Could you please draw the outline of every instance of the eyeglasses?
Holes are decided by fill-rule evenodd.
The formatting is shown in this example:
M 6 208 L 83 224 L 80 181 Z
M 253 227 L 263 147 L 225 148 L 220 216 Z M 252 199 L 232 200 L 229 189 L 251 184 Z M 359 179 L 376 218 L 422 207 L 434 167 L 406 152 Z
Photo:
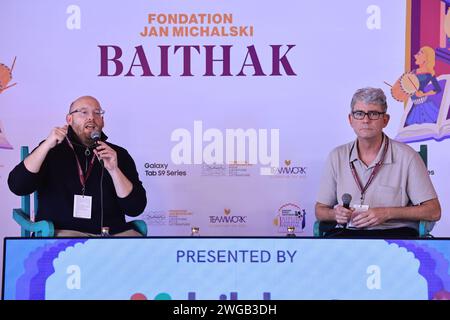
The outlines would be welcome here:
M 76 109 L 68 113 L 71 115 L 75 113 L 80 113 L 80 116 L 84 118 L 87 118 L 90 113 L 87 109 Z M 93 116 L 99 118 L 104 116 L 105 110 L 101 109 L 97 109 L 99 110 L 95 110 L 92 112 Z
M 370 120 L 378 120 L 381 116 L 385 114 L 386 112 L 373 111 L 363 112 L 365 111 L 361 111 L 357 110 L 359 111 L 354 111 L 351 113 L 354 119 L 358 120 L 362 120 L 365 118 L 366 114 Z

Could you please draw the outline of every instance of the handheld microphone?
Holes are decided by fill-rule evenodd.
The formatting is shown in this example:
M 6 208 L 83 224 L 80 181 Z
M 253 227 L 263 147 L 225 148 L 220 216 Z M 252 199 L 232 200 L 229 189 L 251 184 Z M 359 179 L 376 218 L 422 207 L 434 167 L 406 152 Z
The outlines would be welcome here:
M 93 131 L 90 136 L 91 138 L 94 142 L 95 147 L 99 146 L 98 145 L 98 141 L 100 141 L 101 135 L 102 134 L 98 131 Z
M 352 196 L 350 194 L 346 193 L 342 195 L 342 197 L 343 207 L 347 209 L 350 209 L 350 203 L 352 199 Z M 343 224 L 343 227 L 346 228 L 347 226 L 347 224 Z
M 350 207 L 350 203 L 352 199 L 352 196 L 350 194 L 346 193 L 342 195 L 342 199 L 343 205 L 344 208 L 349 209 Z
M 91 138 L 94 142 L 94 148 L 98 147 L 99 146 L 98 141 L 100 141 L 101 135 L 102 134 L 98 131 L 93 131 L 90 136 Z M 103 167 L 104 163 L 103 159 L 99 159 L 100 164 L 101 164 Z

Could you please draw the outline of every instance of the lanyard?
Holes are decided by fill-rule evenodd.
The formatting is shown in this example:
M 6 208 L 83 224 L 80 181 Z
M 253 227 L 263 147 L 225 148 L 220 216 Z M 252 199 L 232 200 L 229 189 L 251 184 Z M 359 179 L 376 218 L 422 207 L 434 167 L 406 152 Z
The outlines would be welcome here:
M 92 158 L 90 162 L 89 168 L 88 168 L 85 176 L 83 173 L 83 169 L 82 171 L 81 165 L 75 151 L 73 146 L 69 139 L 67 138 L 68 143 L 72 150 L 73 150 L 76 160 L 78 168 L 78 171 L 80 182 L 82 186 L 82 195 L 84 196 L 86 184 L 86 182 L 90 175 L 94 164 L 95 159 L 94 155 Z
M 379 171 L 380 170 L 385 158 L 387 151 L 389 143 L 389 140 L 386 136 L 386 141 L 381 158 L 376 164 L 369 178 L 364 187 L 363 187 L 360 179 L 357 173 L 354 165 L 353 162 L 349 162 L 351 171 L 355 181 L 361 193 L 361 197 L 360 200 L 362 205 L 363 203 L 365 194 L 368 188 Z M 350 153 L 351 155 L 351 150 Z

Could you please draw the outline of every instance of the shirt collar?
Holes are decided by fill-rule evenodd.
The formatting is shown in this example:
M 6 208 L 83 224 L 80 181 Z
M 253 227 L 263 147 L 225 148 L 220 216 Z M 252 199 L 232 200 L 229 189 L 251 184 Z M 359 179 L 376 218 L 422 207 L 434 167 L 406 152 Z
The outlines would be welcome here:
M 386 141 L 389 139 L 389 143 L 385 158 L 383 163 L 386 164 L 390 164 L 393 162 L 392 147 L 392 140 L 385 134 L 383 134 L 383 141 L 379 151 L 375 159 L 369 168 L 375 166 L 375 164 L 379 161 L 380 161 Z M 349 161 L 352 162 L 358 160 L 360 161 L 357 148 L 357 140 L 356 138 L 351 147 L 351 153 L 350 151 Z

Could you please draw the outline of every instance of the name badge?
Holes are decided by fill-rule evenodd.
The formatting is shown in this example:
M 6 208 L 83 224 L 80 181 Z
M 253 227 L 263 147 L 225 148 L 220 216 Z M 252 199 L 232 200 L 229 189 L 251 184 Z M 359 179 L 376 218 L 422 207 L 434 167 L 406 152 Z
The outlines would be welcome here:
M 363 212 L 368 211 L 369 207 L 369 205 L 355 204 L 353 206 L 354 210 L 355 209 L 349 222 L 347 226 L 349 228 L 355 228 L 352 223 L 353 219 L 358 215 Z
M 91 219 L 92 203 L 92 196 L 80 195 L 74 195 L 74 200 L 73 217 L 78 218 L 87 219 Z

